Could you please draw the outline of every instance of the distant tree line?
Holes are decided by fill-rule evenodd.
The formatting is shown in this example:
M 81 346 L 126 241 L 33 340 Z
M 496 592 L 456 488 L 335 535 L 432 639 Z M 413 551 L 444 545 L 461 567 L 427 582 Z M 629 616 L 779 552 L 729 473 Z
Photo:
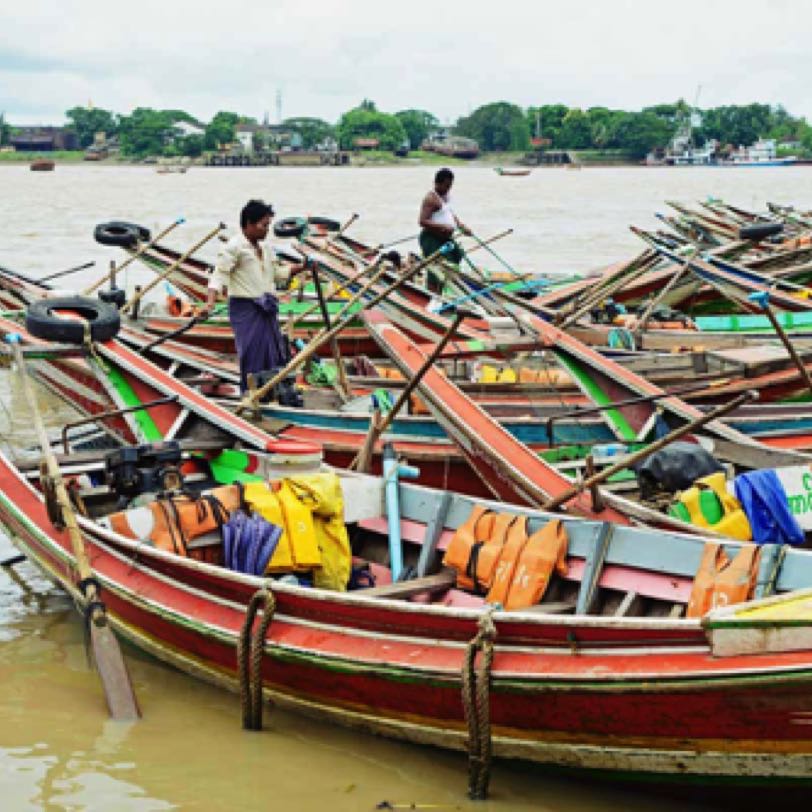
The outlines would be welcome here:
M 554 149 L 589 150 L 620 150 L 639 158 L 654 148 L 665 147 L 680 128 L 693 121 L 692 135 L 697 146 L 712 138 L 724 145 L 750 145 L 759 138 L 775 138 L 780 142 L 797 142 L 803 150 L 812 152 L 812 128 L 804 118 L 791 116 L 783 107 L 764 104 L 732 105 L 700 110 L 680 101 L 647 107 L 638 112 L 596 107 L 585 109 L 558 104 L 545 104 L 524 109 L 505 100 L 484 105 L 458 120 L 450 132 L 476 140 L 483 151 L 526 151 L 540 137 L 542 145 Z M 232 112 L 220 111 L 206 124 L 183 110 L 158 110 L 139 106 L 127 116 L 99 108 L 73 107 L 65 113 L 83 149 L 91 144 L 97 131 L 118 137 L 122 154 L 135 158 L 148 155 L 195 156 L 234 141 L 237 124 L 257 124 L 255 119 Z M 392 114 L 381 111 L 368 99 L 342 115 L 335 125 L 316 117 L 287 118 L 282 125 L 298 134 L 305 150 L 332 138 L 344 149 L 352 149 L 357 138 L 376 139 L 381 150 L 419 149 L 424 140 L 442 128 L 436 115 L 421 109 L 406 109 Z M 14 129 L 0 113 L 0 144 L 7 143 Z M 178 126 L 185 122 L 196 126 L 202 132 L 186 134 Z

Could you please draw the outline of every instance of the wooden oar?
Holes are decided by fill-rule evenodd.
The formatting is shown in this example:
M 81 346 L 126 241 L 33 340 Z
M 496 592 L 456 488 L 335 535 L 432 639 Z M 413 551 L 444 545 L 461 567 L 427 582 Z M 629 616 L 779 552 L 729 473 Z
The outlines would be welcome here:
M 564 491 L 542 505 L 540 510 L 549 511 L 554 510 L 584 491 L 607 480 L 611 476 L 631 467 L 652 454 L 684 436 L 727 414 L 746 402 L 758 400 L 758 393 L 751 390 L 741 394 L 729 402 L 676 429 L 660 439 L 627 457 L 622 461 L 604 469 L 599 473 Z
M 127 313 L 133 309 L 141 299 L 146 294 L 174 271 L 187 259 L 204 244 L 209 241 L 227 227 L 224 223 L 220 223 L 218 226 L 207 234 L 163 271 L 155 278 L 134 295 L 132 299 L 121 308 L 122 313 Z
M 96 667 L 101 679 L 111 718 L 118 720 L 134 720 L 141 716 L 127 669 L 117 640 L 109 623 L 105 607 L 101 600 L 99 583 L 94 577 L 74 511 L 62 478 L 60 469 L 48 439 L 20 346 L 18 334 L 12 334 L 5 338 L 11 345 L 15 360 L 22 378 L 24 392 L 29 408 L 29 416 L 36 430 L 43 455 L 45 468 L 53 486 L 62 519 L 72 544 L 76 570 L 79 577 L 78 585 L 83 593 L 91 643 Z
M 751 293 L 748 297 L 749 300 L 755 302 L 762 310 L 767 317 L 776 333 L 799 371 L 802 378 L 805 382 L 808 388 L 812 393 L 812 379 L 805 365 L 796 350 L 789 337 L 780 324 L 775 314 L 769 306 L 769 294 L 766 290 L 761 292 Z
M 185 222 L 185 218 L 179 217 L 151 240 L 143 245 L 132 255 L 119 266 L 113 265 L 108 273 L 83 291 L 83 295 L 88 295 L 93 292 L 111 278 L 145 253 L 149 249 L 155 245 L 175 228 L 179 225 Z

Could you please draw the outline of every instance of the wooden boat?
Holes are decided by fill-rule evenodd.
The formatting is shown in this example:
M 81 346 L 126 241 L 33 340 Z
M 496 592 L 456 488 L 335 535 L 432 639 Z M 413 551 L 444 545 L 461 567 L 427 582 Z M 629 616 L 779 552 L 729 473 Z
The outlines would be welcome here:
M 495 172 L 501 176 L 526 176 L 530 174 L 532 170 L 530 169 L 495 167 Z
M 55 161 L 48 159 L 39 159 L 31 162 L 29 166 L 31 171 L 53 171 L 55 167 Z
M 705 621 L 683 617 L 706 540 L 697 536 L 650 531 L 564 517 L 568 543 L 565 576 L 556 575 L 541 604 L 518 612 L 493 611 L 495 650 L 488 676 L 490 740 L 494 757 L 629 779 L 753 785 L 809 782 L 812 777 L 812 734 L 803 721 L 812 713 L 812 652 L 807 644 L 796 651 L 788 642 L 765 651 L 728 653 L 718 643 L 721 621 L 706 630 Z M 237 646 L 252 595 L 269 588 L 277 606 L 262 644 L 261 682 L 264 697 L 294 711 L 407 741 L 464 750 L 469 734 L 460 697 L 466 647 L 483 621 L 484 599 L 456 589 L 448 572 L 429 565 L 417 580 L 388 585 L 383 559 L 387 546 L 381 479 L 343 475 L 344 520 L 353 533 L 354 553 L 378 574 L 378 586 L 347 592 L 331 592 L 246 575 L 130 540 L 104 526 L 105 487 L 86 495 L 89 515 L 78 520 L 113 628 L 133 644 L 190 675 L 231 690 L 239 687 Z M 19 550 L 80 603 L 72 549 L 66 533 L 52 527 L 38 483 L 38 460 L 16 463 L 0 454 L 0 521 Z M 472 500 L 401 483 L 399 516 L 407 563 L 418 563 L 423 544 L 443 550 L 472 509 Z M 812 554 L 766 546 L 759 570 L 758 599 L 812 585 Z M 98 455 L 70 456 L 64 471 L 99 477 L 105 463 Z M 485 506 L 528 515 L 531 533 L 551 520 L 551 516 L 494 501 Z M 185 460 L 214 485 L 209 462 L 218 451 L 212 447 Z M 253 470 L 263 477 L 275 476 L 262 451 L 248 450 Z M 730 542 L 724 549 L 734 555 L 741 545 Z

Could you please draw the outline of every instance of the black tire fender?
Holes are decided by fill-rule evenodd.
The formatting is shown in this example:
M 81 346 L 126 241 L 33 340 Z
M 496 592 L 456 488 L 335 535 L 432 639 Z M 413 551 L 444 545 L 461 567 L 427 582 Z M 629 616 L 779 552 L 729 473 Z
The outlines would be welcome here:
M 124 221 L 110 221 L 107 225 L 134 229 L 137 231 L 139 240 L 143 242 L 149 242 L 151 239 L 151 231 L 145 226 L 135 223 Z
M 59 343 L 78 344 L 84 343 L 86 335 L 86 326 L 89 325 L 90 336 L 93 341 L 104 342 L 114 337 L 120 329 L 120 315 L 115 306 L 99 300 L 81 296 L 67 296 L 39 300 L 29 305 L 26 314 L 26 329 L 31 335 L 41 339 Z M 70 311 L 78 315 L 81 319 L 65 318 L 55 311 Z
M 783 223 L 764 223 L 755 225 L 746 226 L 739 228 L 739 238 L 743 240 L 751 240 L 758 241 L 779 234 L 783 231 Z
M 282 238 L 299 237 L 303 234 L 307 227 L 307 222 L 304 218 L 298 217 L 289 217 L 275 223 L 273 229 L 276 236 Z
M 316 226 L 330 232 L 338 232 L 341 228 L 341 224 L 337 221 L 330 218 L 319 216 L 312 216 L 307 218 L 307 223 L 310 225 Z
M 97 224 L 94 230 L 94 237 L 97 242 L 104 245 L 128 248 L 134 246 L 139 241 L 139 233 L 137 227 L 127 224 L 111 222 Z

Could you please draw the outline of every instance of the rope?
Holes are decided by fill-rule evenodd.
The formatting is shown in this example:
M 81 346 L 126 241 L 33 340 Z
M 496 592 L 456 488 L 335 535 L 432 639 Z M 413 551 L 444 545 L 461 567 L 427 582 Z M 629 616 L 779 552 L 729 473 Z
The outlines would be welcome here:
M 262 700 L 262 675 L 261 668 L 266 634 L 272 620 L 276 606 L 275 595 L 265 586 L 254 594 L 249 602 L 245 619 L 238 642 L 237 653 L 243 728 L 249 730 L 261 730 L 263 725 L 262 718 L 263 709 Z M 262 618 L 256 630 L 252 631 L 257 614 L 261 607 Z
M 491 669 L 493 657 L 493 642 L 497 633 L 492 617 L 493 607 L 480 616 L 477 635 L 468 643 L 462 670 L 462 695 L 464 714 L 468 729 L 469 780 L 468 795 L 473 800 L 483 800 L 487 798 L 492 756 L 490 717 L 490 703 Z M 480 651 L 482 655 L 477 668 L 477 655 Z

